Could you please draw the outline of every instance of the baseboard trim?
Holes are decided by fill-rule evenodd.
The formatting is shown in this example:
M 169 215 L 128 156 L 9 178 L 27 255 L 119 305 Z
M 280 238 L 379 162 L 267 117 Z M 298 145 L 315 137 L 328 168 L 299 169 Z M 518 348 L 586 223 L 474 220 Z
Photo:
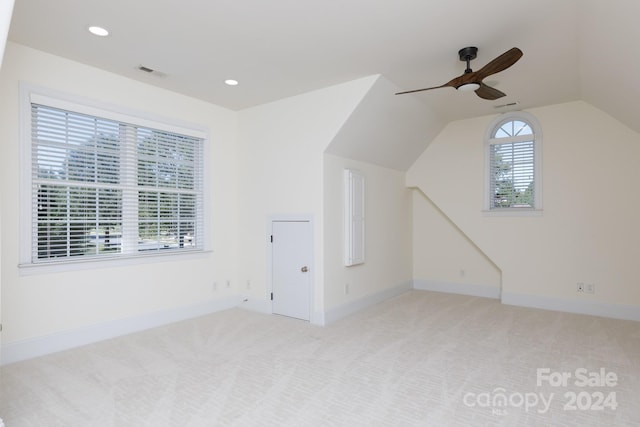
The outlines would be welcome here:
M 254 299 L 249 297 L 245 297 L 242 301 L 238 307 L 249 311 L 256 312 L 264 314 L 273 314 L 272 301 L 270 300 L 266 300 Z M 318 326 L 325 326 L 324 312 L 320 311 L 311 311 L 310 316 L 309 323 Z
M 325 313 L 319 310 L 315 310 L 311 313 L 311 317 L 310 322 L 312 325 L 319 326 L 325 326 L 326 324 Z
M 49 354 L 148 329 L 237 307 L 241 302 L 239 297 L 226 297 L 199 304 L 161 311 L 109 321 L 77 329 L 59 332 L 39 337 L 17 341 L 3 345 L 0 350 L 0 366 Z
M 357 312 L 399 295 L 412 289 L 414 283 L 410 281 L 382 291 L 372 294 L 351 302 L 345 303 L 327 311 L 325 311 L 322 325 L 327 325 Z
M 503 304 L 548 310 L 581 314 L 603 317 L 625 320 L 640 321 L 640 307 L 636 306 L 588 301 L 575 300 L 543 296 L 507 292 L 503 292 L 501 300 Z
M 256 299 L 248 297 L 244 297 L 238 307 L 244 309 L 255 312 L 266 314 L 272 314 L 272 303 L 270 300 L 262 299 Z
M 501 293 L 501 288 L 497 286 L 477 284 L 467 284 L 429 280 L 413 280 L 413 289 L 422 290 L 458 294 L 496 299 L 500 299 Z

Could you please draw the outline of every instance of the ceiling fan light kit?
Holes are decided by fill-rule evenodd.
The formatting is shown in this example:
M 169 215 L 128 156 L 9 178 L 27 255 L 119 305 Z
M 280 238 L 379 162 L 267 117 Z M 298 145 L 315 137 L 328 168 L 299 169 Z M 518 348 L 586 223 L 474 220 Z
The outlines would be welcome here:
M 466 83 L 456 88 L 457 90 L 465 92 L 469 92 L 474 91 L 480 88 L 480 84 L 476 83 Z
M 461 91 L 474 91 L 480 98 L 488 100 L 494 100 L 506 96 L 506 94 L 494 88 L 483 83 L 483 79 L 506 69 L 510 67 L 518 61 L 523 55 L 522 51 L 516 47 L 509 50 L 494 59 L 477 71 L 473 71 L 470 67 L 470 61 L 476 58 L 478 49 L 477 47 L 466 47 L 459 50 L 458 54 L 461 61 L 466 62 L 465 73 L 440 86 L 426 88 L 396 93 L 396 95 L 411 93 L 447 87 L 452 87 Z

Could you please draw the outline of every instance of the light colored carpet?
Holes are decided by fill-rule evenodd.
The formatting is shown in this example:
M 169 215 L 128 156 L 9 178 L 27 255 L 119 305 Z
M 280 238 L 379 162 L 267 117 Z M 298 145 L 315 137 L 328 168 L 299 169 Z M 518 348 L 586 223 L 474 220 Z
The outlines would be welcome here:
M 640 323 L 508 306 L 494 300 L 422 291 L 412 291 L 323 328 L 292 319 L 235 309 L 3 367 L 0 371 L 0 415 L 8 427 L 39 426 L 384 426 L 501 425 L 640 426 Z M 554 386 L 544 379 L 538 385 L 538 369 L 545 369 L 552 380 L 569 373 L 568 383 Z M 599 377 L 603 367 L 607 384 L 590 386 L 580 383 L 582 376 Z M 575 410 L 569 409 L 575 395 Z

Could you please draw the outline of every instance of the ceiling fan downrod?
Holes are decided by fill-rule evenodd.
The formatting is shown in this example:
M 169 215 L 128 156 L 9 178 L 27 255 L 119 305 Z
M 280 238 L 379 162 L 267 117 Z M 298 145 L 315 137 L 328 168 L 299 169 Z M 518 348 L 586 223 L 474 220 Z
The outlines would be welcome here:
M 466 66 L 465 73 L 470 73 L 473 71 L 470 67 L 470 61 L 476 58 L 478 49 L 477 47 L 466 47 L 459 50 L 459 57 L 461 61 L 466 62 Z

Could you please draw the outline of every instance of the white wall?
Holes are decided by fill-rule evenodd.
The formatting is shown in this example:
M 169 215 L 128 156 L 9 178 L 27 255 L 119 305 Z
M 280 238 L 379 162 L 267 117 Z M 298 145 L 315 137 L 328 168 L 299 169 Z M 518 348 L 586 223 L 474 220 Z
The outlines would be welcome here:
M 322 216 L 323 168 L 322 153 L 376 79 L 372 76 L 241 111 L 239 115 L 238 166 L 237 170 L 239 206 L 239 245 L 241 249 L 239 260 L 239 285 L 247 300 L 246 307 L 270 311 L 270 303 L 267 298 L 269 290 L 267 258 L 268 245 L 267 234 L 267 221 L 273 215 L 299 215 L 312 217 L 314 222 L 314 259 L 313 280 L 315 287 L 313 311 L 316 317 L 312 321 L 320 322 L 317 315 L 323 311 L 322 272 L 323 223 Z M 246 289 L 247 280 L 251 285 L 250 289 Z
M 222 287 L 214 292 L 212 286 L 213 280 L 235 282 L 237 267 L 237 200 L 235 143 L 237 122 L 237 113 L 199 101 L 12 43 L 8 43 L 3 66 L 0 72 L 0 137 L 3 153 L 0 157 L 0 176 L 2 200 L 2 247 L 1 266 L 3 347 L 26 340 L 87 328 L 125 318 L 133 319 L 153 313 L 176 310 L 226 299 L 236 291 Z M 199 257 L 142 261 L 134 265 L 48 274 L 26 274 L 18 268 L 19 176 L 19 85 L 21 81 L 115 105 L 206 127 L 210 130 L 210 157 L 205 161 L 210 169 L 211 188 L 209 195 L 213 210 L 206 223 L 212 229 L 212 252 Z
M 0 4 L 0 67 L 3 60 L 3 56 L 10 26 L 11 19 L 14 5 L 14 0 L 3 0 Z
M 411 211 L 412 191 L 405 186 L 405 173 L 403 172 L 328 154 L 324 154 L 324 226 L 325 288 L 324 292 L 325 308 L 327 312 L 377 294 L 382 294 L 393 289 L 404 289 L 410 287 L 412 279 L 412 228 Z M 344 267 L 344 195 L 343 172 L 346 167 L 359 170 L 365 178 L 365 263 L 349 267 Z M 349 293 L 345 294 L 345 284 L 349 284 Z
M 462 293 L 490 297 L 499 298 L 501 289 L 501 272 L 493 262 L 424 194 L 417 188 L 413 193 L 413 274 L 415 288 L 456 293 Z
M 407 173 L 407 185 L 419 187 L 435 204 L 502 271 L 502 292 L 522 302 L 530 295 L 533 301 L 564 301 L 564 307 L 571 308 L 600 305 L 612 311 L 619 306 L 633 313 L 640 304 L 640 290 L 636 268 L 640 227 L 636 217 L 640 204 L 640 168 L 636 165 L 640 155 L 640 135 L 601 111 L 584 102 L 574 102 L 529 110 L 541 124 L 543 136 L 542 160 L 543 174 L 543 215 L 538 217 L 504 217 L 488 216 L 482 213 L 483 171 L 483 134 L 495 116 L 478 118 L 450 123 L 422 155 Z M 596 294 L 577 294 L 576 282 L 595 283 Z M 423 218 L 415 217 L 418 228 Z
M 5 0 L 0 5 L 0 70 L 2 66 L 7 38 L 10 26 L 14 3 L 14 0 Z M 2 288 L 0 282 L 0 325 L 2 321 Z M 2 342 L 2 335 L 0 332 L 0 349 Z M 0 238 L 1 240 L 2 230 L 0 226 Z M 2 360 L 2 356 L 0 351 L 0 364 Z M 1 279 L 1 263 L 0 265 L 0 281 Z M 1 199 L 0 201 L 0 213 L 1 211 Z

